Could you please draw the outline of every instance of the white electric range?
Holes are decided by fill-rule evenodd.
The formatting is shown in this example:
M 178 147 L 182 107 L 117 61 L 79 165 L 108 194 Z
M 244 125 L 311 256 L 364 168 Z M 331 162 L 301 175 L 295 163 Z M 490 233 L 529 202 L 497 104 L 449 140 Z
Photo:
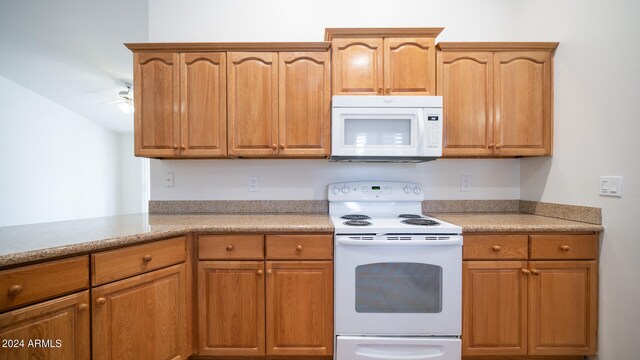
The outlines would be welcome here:
M 335 310 L 336 360 L 392 359 L 422 359 L 459 360 L 461 356 L 461 312 L 462 236 L 460 227 L 422 214 L 423 193 L 420 185 L 412 183 L 377 181 L 360 181 L 328 185 L 329 211 L 335 230 Z

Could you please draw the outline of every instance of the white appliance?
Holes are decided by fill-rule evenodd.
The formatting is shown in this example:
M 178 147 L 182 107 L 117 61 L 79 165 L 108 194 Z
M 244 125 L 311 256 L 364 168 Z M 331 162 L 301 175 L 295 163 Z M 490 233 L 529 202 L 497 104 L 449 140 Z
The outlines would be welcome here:
M 328 185 L 329 211 L 335 230 L 334 272 L 335 276 L 335 314 L 336 360 L 395 359 L 428 360 L 457 360 L 461 358 L 462 238 L 460 226 L 422 215 L 421 209 L 423 197 L 421 185 L 400 182 L 366 181 L 332 184 Z
M 388 162 L 422 162 L 432 160 L 442 155 L 442 96 L 332 96 L 332 140 L 331 161 Z

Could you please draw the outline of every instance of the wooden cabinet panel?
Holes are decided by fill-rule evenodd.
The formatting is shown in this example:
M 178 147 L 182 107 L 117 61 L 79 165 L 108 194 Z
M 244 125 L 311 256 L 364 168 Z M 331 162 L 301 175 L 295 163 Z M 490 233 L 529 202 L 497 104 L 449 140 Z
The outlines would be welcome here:
M 134 114 L 135 148 L 135 155 L 149 157 L 173 157 L 179 154 L 180 129 L 179 116 L 179 70 L 178 66 L 179 58 L 178 53 L 165 52 L 134 53 L 134 94 L 135 110 Z
M 551 52 L 521 52 L 496 52 L 494 56 L 495 139 L 496 145 L 496 155 L 503 156 L 528 155 L 551 155 L 551 133 L 552 129 L 551 110 L 551 78 Z
M 278 54 L 269 52 L 259 53 L 232 52 L 227 54 L 228 100 L 228 147 L 229 155 L 236 156 L 251 156 L 255 157 L 276 155 L 278 146 L 278 70 L 277 62 Z
M 347 39 L 337 38 L 332 40 L 333 58 L 332 57 L 333 89 L 333 95 L 371 95 L 382 94 L 384 82 L 383 67 L 383 57 L 384 55 L 382 38 L 367 38 Z
M 531 271 L 529 286 L 530 299 L 529 304 L 529 322 L 528 341 L 529 355 L 590 355 L 596 353 L 597 341 L 597 263 L 593 261 L 533 261 L 528 264 Z
M 186 313 L 186 264 L 181 264 L 92 289 L 93 312 L 93 360 L 147 359 L 151 360 L 186 359 L 187 354 L 186 331 L 187 326 Z
M 463 261 L 463 316 L 462 351 L 463 355 L 523 355 L 527 353 L 527 276 L 522 272 L 526 267 L 527 261 Z
M 331 124 L 330 113 L 331 90 L 330 85 L 330 56 L 328 52 L 295 52 L 295 53 L 279 53 L 279 156 L 305 157 L 316 156 L 323 157 L 328 156 L 330 149 L 330 128 Z
M 27 360 L 36 359 L 59 360 L 89 360 L 91 352 L 90 343 L 90 328 L 89 291 L 79 293 L 52 300 L 17 310 L 11 311 L 0 315 L 0 339 L 9 340 L 23 341 L 22 346 L 8 347 L 3 343 L 0 352 L 0 360 Z
M 563 259 L 567 260 L 576 259 L 595 259 L 597 255 L 598 236 L 594 234 L 590 235 L 531 235 L 531 251 L 530 258 L 535 260 L 556 259 Z
M 181 128 L 181 156 L 192 157 L 223 157 L 227 155 L 226 82 L 226 53 L 180 53 L 180 70 L 181 104 L 180 118 Z
M 199 355 L 227 355 L 250 356 L 264 355 L 265 351 L 264 293 L 264 262 L 260 261 L 227 262 L 223 261 L 209 262 L 201 261 L 198 265 L 198 308 L 199 330 Z
M 264 235 L 245 234 L 243 235 L 198 235 L 198 259 L 203 260 L 256 260 L 264 258 Z
M 443 130 L 443 156 L 492 156 L 494 144 L 493 135 L 494 128 L 493 117 L 493 54 L 489 52 L 438 52 L 438 95 L 443 96 L 444 125 Z
M 6 270 L 0 272 L 0 311 L 12 308 L 61 295 L 88 288 L 89 264 L 87 256 L 79 256 L 73 258 L 32 265 Z
M 92 285 L 97 285 L 135 275 L 182 262 L 186 260 L 186 238 L 184 237 L 170 239 L 108 251 L 92 254 Z
M 266 235 L 266 259 L 278 259 L 299 260 L 304 259 L 331 260 L 333 257 L 333 236 L 329 234 L 324 235 L 314 234 L 300 234 L 296 235 Z
M 385 86 L 384 95 L 435 95 L 436 87 L 435 67 L 436 55 L 433 38 L 384 38 L 384 82 Z
M 527 260 L 528 254 L 528 235 L 464 235 L 463 260 Z
M 267 295 L 266 304 L 267 346 L 267 355 L 331 355 L 333 351 L 333 262 L 327 261 L 281 262 L 267 261 L 267 277 L 266 281 Z

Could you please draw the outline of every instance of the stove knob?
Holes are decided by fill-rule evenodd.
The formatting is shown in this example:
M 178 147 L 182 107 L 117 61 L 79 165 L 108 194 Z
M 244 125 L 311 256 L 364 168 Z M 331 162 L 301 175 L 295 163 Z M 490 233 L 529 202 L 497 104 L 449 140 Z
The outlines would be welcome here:
M 405 185 L 403 189 L 406 194 L 410 194 L 411 192 L 411 188 L 407 185 Z
M 343 186 L 341 190 L 344 194 L 348 194 L 350 192 L 350 188 L 349 187 L 345 185 L 346 186 Z
M 336 186 L 333 186 L 331 192 L 332 190 L 332 194 L 336 195 L 340 193 L 340 189 Z
M 416 194 L 420 194 L 421 192 L 421 188 L 419 186 L 415 186 L 413 189 L 413 192 Z

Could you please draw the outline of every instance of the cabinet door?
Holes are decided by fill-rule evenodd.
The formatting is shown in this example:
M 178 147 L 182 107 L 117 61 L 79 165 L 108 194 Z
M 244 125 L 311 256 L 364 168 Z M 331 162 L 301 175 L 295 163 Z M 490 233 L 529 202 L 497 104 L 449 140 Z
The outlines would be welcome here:
M 552 73 L 551 52 L 496 52 L 494 56 L 494 65 L 495 137 L 496 147 L 495 154 L 501 156 L 524 156 L 551 155 L 552 125 L 552 98 L 551 89 Z
M 295 157 L 327 157 L 330 150 L 330 128 L 331 124 L 330 111 L 331 92 L 330 85 L 330 57 L 328 52 L 294 52 L 294 53 L 279 53 L 279 155 Z
M 384 38 L 384 83 L 385 87 L 384 92 L 385 95 L 435 95 L 436 89 L 436 63 L 436 53 L 433 38 Z
M 123 359 L 140 360 L 146 359 L 151 360 L 186 359 L 187 353 L 186 330 L 187 326 L 186 315 L 186 271 L 185 264 L 180 264 L 92 289 L 93 313 L 93 360 L 125 360 Z
M 219 355 L 256 356 L 265 355 L 264 323 L 264 261 L 217 261 L 205 262 L 201 261 L 198 265 L 198 291 L 199 355 Z
M 524 355 L 527 351 L 526 341 L 527 321 L 527 288 L 526 261 L 463 261 L 463 317 L 462 350 L 463 355 Z
M 488 52 L 438 52 L 438 95 L 443 97 L 444 122 L 443 133 L 443 156 L 492 156 L 494 143 L 493 136 L 494 129 L 493 114 L 493 54 Z
M 89 295 L 88 291 L 79 293 L 63 297 L 5 313 L 0 315 L 0 338 L 3 342 L 0 354 L 0 360 L 20 360 L 37 359 L 60 360 L 90 360 L 90 330 Z
M 331 261 L 267 261 L 267 277 L 266 284 L 267 290 L 266 309 L 267 355 L 331 355 L 333 351 L 333 266 Z
M 530 306 L 529 321 L 529 355 L 590 355 L 596 353 L 597 340 L 596 336 L 597 326 L 597 261 L 531 261 L 529 266 L 532 274 L 529 285 Z
M 134 95 L 135 109 L 134 116 L 135 138 L 135 155 L 147 157 L 173 157 L 179 154 L 180 131 L 179 114 L 179 55 L 175 53 L 136 53 L 134 55 Z
M 224 157 L 227 153 L 226 90 L 226 53 L 181 53 L 180 58 L 181 88 L 181 155 L 188 157 Z
M 333 61 L 332 59 L 333 87 L 333 95 L 373 95 L 382 94 L 384 81 L 383 72 L 383 38 L 363 38 L 349 39 L 337 38 L 332 41 Z
M 228 139 L 229 155 L 236 156 L 250 156 L 255 157 L 276 155 L 278 148 L 278 80 L 277 53 L 228 53 L 228 112 L 229 120 Z

